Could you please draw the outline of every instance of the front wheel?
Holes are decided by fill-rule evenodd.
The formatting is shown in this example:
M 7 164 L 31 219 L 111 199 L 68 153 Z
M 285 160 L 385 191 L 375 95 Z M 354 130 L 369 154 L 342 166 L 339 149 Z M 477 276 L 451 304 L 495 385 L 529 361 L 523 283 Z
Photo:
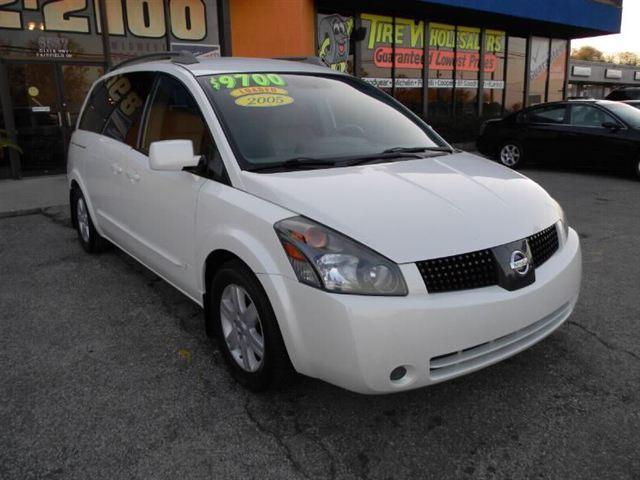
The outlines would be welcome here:
M 514 169 L 516 169 L 523 165 L 524 157 L 524 151 L 522 146 L 519 142 L 511 141 L 507 141 L 500 146 L 498 154 L 498 160 L 505 166 Z
M 241 384 L 252 391 L 260 391 L 280 386 L 292 377 L 293 371 L 276 318 L 268 298 L 255 275 L 245 264 L 238 260 L 233 260 L 223 265 L 213 277 L 210 288 L 210 310 L 214 333 L 218 340 L 219 346 L 234 378 Z

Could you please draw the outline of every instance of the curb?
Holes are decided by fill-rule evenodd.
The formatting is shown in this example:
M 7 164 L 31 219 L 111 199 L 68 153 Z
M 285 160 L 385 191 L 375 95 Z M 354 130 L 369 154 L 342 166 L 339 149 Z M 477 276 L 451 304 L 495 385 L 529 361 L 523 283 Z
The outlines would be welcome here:
M 48 209 L 57 208 L 66 208 L 66 205 L 52 205 L 50 206 L 25 209 L 0 212 L 0 219 L 25 216 L 39 214 L 47 214 Z

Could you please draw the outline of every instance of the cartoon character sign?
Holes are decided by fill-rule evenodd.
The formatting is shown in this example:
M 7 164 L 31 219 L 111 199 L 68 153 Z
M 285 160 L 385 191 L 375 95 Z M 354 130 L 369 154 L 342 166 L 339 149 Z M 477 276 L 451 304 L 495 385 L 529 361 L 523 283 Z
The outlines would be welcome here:
M 347 62 L 349 55 L 349 42 L 354 23 L 352 17 L 345 17 L 335 14 L 325 16 L 318 22 L 318 35 L 319 57 L 334 70 L 343 71 L 347 71 Z

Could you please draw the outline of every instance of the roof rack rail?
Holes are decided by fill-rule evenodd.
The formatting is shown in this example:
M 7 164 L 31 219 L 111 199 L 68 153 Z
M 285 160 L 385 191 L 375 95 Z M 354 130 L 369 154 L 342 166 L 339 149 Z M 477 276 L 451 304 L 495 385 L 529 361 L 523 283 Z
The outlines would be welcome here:
M 317 56 L 292 56 L 290 57 L 276 57 L 273 59 L 280 60 L 295 61 L 329 68 L 329 65 L 321 58 Z
M 110 71 L 125 66 L 154 60 L 169 59 L 174 63 L 183 64 L 192 64 L 199 63 L 199 61 L 191 52 L 185 51 L 165 51 L 142 55 L 122 61 L 108 70 Z

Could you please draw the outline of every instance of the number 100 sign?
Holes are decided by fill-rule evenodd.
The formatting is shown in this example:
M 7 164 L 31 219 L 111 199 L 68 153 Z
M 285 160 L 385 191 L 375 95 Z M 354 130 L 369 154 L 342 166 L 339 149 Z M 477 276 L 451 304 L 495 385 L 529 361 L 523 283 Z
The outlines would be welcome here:
M 175 37 L 182 40 L 203 40 L 207 35 L 205 0 L 169 0 L 169 12 L 165 12 L 165 4 L 163 0 L 105 0 L 106 14 L 110 35 L 123 36 L 128 32 L 135 36 L 145 38 L 160 38 L 165 36 L 167 27 L 165 16 L 169 14 L 171 34 Z M 100 0 L 53 0 L 45 3 L 37 0 L 0 0 L 0 29 L 24 30 L 25 26 L 23 12 L 5 7 L 14 7 L 23 2 L 23 10 L 42 10 L 44 31 L 89 34 L 94 32 L 101 33 Z M 94 19 L 93 26 L 88 15 L 90 6 L 89 2 L 93 4 Z

